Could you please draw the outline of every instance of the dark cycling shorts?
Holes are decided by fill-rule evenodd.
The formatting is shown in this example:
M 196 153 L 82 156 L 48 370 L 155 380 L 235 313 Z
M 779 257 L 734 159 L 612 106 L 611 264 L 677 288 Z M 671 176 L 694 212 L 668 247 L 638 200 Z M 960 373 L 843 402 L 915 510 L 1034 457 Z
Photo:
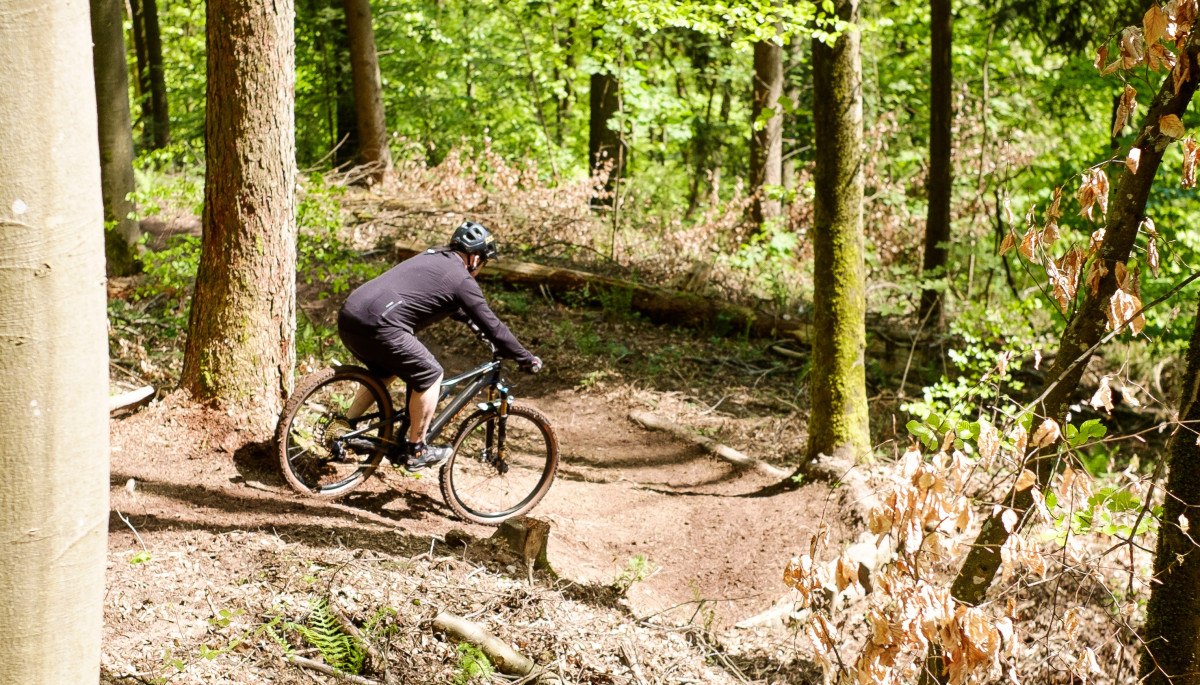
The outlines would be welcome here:
M 359 330 L 339 317 L 339 335 L 346 348 L 367 366 L 370 371 L 381 376 L 399 376 L 411 391 L 422 392 L 430 388 L 443 374 L 442 368 L 429 350 L 411 333 L 395 329 L 370 331 Z

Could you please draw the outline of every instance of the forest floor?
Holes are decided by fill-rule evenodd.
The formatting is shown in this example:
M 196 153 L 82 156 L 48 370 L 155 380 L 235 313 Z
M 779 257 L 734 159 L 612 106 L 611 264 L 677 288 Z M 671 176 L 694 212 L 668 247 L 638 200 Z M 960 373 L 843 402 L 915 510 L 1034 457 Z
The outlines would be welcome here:
M 102 682 L 285 683 L 336 682 L 335 678 L 280 661 L 287 650 L 321 661 L 298 625 L 312 625 L 319 601 L 359 628 L 375 653 L 362 673 L 376 682 L 431 683 L 466 682 L 472 671 L 471 654 L 430 626 L 441 609 L 469 618 L 572 683 L 806 683 L 819 681 L 798 628 L 778 618 L 739 628 L 735 625 L 790 599 L 781 577 L 787 561 L 825 527 L 834 543 L 854 537 L 839 490 L 819 481 L 788 489 L 756 470 L 734 467 L 671 435 L 643 429 L 628 418 L 632 410 L 650 411 L 790 471 L 798 462 L 803 442 L 803 398 L 797 388 L 804 366 L 769 352 L 769 342 L 730 342 L 651 325 L 632 316 L 612 317 L 497 288 L 492 303 L 548 365 L 542 376 L 513 376 L 516 396 L 551 418 L 561 445 L 561 463 L 555 484 L 531 515 L 550 522 L 549 560 L 556 577 L 539 571 L 530 582 L 522 563 L 487 542 L 494 529 L 463 523 L 441 500 L 435 472 L 412 477 L 386 466 L 358 491 L 332 503 L 298 496 L 286 486 L 264 433 L 173 393 L 112 425 L 111 516 Z M 435 328 L 435 350 L 450 373 L 475 361 L 481 350 L 450 323 Z

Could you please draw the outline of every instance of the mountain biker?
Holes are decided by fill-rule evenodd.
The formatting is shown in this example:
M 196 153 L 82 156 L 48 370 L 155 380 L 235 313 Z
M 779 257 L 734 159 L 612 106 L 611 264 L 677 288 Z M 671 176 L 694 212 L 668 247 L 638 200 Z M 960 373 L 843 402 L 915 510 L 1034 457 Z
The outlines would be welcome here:
M 436 412 L 444 369 L 415 334 L 432 324 L 451 316 L 476 328 L 494 344 L 501 356 L 516 359 L 524 372 L 537 373 L 542 367 L 541 360 L 526 349 L 490 309 L 475 278 L 484 265 L 499 254 L 492 233 L 480 223 L 466 221 L 456 228 L 448 246 L 431 248 L 404 261 L 351 292 L 338 315 L 338 333 L 345 346 L 375 374 L 388 378 L 398 375 L 406 384 L 410 427 L 404 443 L 388 453 L 388 458 L 412 471 L 443 463 L 453 451 L 449 446 L 426 445 L 426 432 Z

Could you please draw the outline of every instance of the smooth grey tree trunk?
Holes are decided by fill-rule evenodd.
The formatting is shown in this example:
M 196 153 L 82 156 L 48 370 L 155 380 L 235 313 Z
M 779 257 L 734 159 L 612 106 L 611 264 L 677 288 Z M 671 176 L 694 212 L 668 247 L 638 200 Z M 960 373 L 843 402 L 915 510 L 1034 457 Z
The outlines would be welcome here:
M 357 126 L 359 134 L 358 162 L 372 169 L 368 177 L 371 183 L 379 183 L 390 179 L 393 173 L 382 93 L 381 77 L 378 62 L 369 0 L 344 0 L 344 4 L 351 57 L 351 66 Z
M 137 246 L 141 233 L 129 195 L 135 190 L 133 167 L 133 147 L 126 56 L 123 31 L 123 3 L 119 0 L 91 0 L 91 25 L 93 41 L 93 61 L 96 95 L 100 159 L 105 221 L 109 227 L 105 233 L 107 268 L 109 275 L 128 275 L 137 269 Z
M 88 1 L 0 0 L 0 197 L 0 416 L 0 580 L 0 684 L 97 683 L 99 675 L 108 517 L 108 374 L 102 202 Z
M 295 357 L 296 179 L 294 120 L 294 6 L 290 0 L 209 0 L 207 4 L 207 41 L 206 175 L 201 258 L 191 310 L 181 383 L 199 399 L 238 410 L 249 419 L 266 428 L 274 422 L 291 387 Z

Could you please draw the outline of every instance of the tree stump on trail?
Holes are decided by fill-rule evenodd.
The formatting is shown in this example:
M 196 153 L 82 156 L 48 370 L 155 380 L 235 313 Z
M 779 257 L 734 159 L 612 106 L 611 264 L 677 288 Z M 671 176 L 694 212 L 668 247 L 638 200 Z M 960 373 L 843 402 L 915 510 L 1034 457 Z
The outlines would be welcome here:
M 524 561 L 525 567 L 531 579 L 534 570 L 543 570 L 550 574 L 555 575 L 547 556 L 547 548 L 550 526 L 548 522 L 530 517 L 520 517 L 503 522 L 490 539 L 494 542 L 499 543 Z

